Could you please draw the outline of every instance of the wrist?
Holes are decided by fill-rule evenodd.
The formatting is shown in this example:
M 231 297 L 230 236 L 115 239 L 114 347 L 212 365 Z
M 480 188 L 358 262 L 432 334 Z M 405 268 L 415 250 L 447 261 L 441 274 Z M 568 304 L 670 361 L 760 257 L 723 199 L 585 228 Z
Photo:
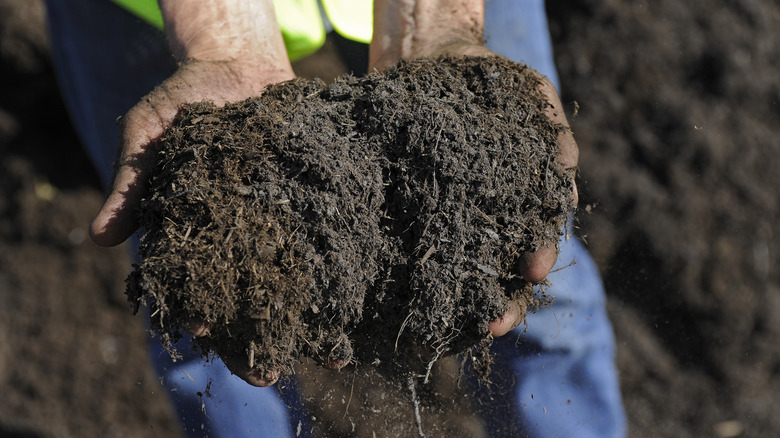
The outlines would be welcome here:
M 479 46 L 483 45 L 484 5 L 483 0 L 376 0 L 374 6 L 374 35 L 370 50 L 370 61 L 371 67 L 380 69 L 396 63 L 403 58 L 431 57 L 448 54 L 451 47 Z
M 178 73 L 182 74 L 181 78 L 186 78 L 186 82 L 178 85 L 179 89 L 191 89 L 200 95 L 187 96 L 186 101 L 210 100 L 219 105 L 232 101 L 242 100 L 251 97 L 259 96 L 268 85 L 293 79 L 295 75 L 288 62 L 281 64 L 266 62 L 259 62 L 255 59 L 202 60 L 197 58 L 191 58 L 179 65 Z
M 165 25 L 165 31 L 174 56 L 181 64 L 192 60 L 229 62 L 239 67 L 244 65 L 259 67 L 264 65 L 285 66 L 291 71 L 280 29 L 276 21 L 272 0 L 186 0 L 159 0 Z

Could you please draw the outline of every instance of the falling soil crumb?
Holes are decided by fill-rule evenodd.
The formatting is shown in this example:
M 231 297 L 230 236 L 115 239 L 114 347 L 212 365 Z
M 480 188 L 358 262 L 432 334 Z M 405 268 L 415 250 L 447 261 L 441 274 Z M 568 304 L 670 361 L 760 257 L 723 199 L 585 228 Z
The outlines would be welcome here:
M 270 87 L 261 97 L 219 107 L 204 102 L 185 107 L 159 144 L 159 160 L 138 217 L 145 232 L 141 247 L 142 260 L 127 280 L 130 301 L 150 306 L 152 324 L 170 350 L 191 321 L 206 322 L 209 334 L 194 340 L 205 355 L 212 353 L 262 372 L 277 370 L 290 375 L 297 360 L 307 356 L 324 363 L 351 361 L 424 376 L 438 357 L 471 349 L 475 368 L 488 372 L 488 322 L 506 311 L 510 299 L 529 310 L 540 303 L 532 285 L 516 275 L 521 254 L 556 245 L 572 206 L 572 176 L 555 160 L 560 151 L 555 139 L 564 128 L 551 122 L 544 113 L 549 104 L 538 90 L 539 79 L 531 70 L 498 57 L 402 61 L 398 66 L 360 78 L 346 76 L 327 86 L 321 81 L 295 80 Z

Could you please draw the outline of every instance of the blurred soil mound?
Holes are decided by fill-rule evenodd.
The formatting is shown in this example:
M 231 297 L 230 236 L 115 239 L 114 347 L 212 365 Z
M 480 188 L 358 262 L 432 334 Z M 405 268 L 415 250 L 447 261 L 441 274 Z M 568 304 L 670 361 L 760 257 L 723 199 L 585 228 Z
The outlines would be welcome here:
M 573 127 L 579 141 L 584 192 L 581 208 L 591 203 L 592 215 L 580 215 L 591 252 L 602 267 L 619 345 L 618 359 L 626 405 L 634 436 L 712 436 L 741 429 L 745 436 L 773 436 L 780 428 L 775 406 L 780 405 L 780 347 L 775 340 L 780 336 L 780 279 L 777 271 L 780 173 L 780 83 L 776 74 L 780 66 L 780 7 L 776 2 L 755 0 L 714 3 L 704 1 L 604 2 L 585 0 L 549 8 L 565 102 L 577 101 L 581 105 Z

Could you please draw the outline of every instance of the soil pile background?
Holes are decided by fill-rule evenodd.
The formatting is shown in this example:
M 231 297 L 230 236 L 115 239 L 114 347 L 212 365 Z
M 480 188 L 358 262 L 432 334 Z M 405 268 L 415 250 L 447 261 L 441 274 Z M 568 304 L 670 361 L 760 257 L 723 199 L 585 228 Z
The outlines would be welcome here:
M 778 172 L 780 165 L 780 84 L 775 77 L 780 68 L 780 7 L 768 0 L 713 3 L 701 1 L 629 2 L 580 0 L 550 10 L 565 102 L 579 101 L 581 111 L 573 122 L 581 150 L 582 206 L 592 204 L 591 215 L 581 214 L 583 233 L 604 274 L 618 343 L 618 361 L 632 436 L 775 436 L 780 430 L 774 408 L 780 404 L 780 283 L 777 272 Z M 0 390 L 0 435 L 15 437 L 114 436 L 130 437 L 175 436 L 179 433 L 147 364 L 142 318 L 130 316 L 122 290 L 129 263 L 122 249 L 100 250 L 85 240 L 86 223 L 103 198 L 59 102 L 46 51 L 40 2 L 0 1 L 0 159 Z M 369 386 L 363 390 L 356 384 L 353 403 L 372 408 L 386 402 Z M 464 414 L 458 426 L 462 436 L 478 436 L 479 425 Z
M 564 102 L 576 100 L 582 105 L 573 127 L 579 141 L 585 195 L 581 205 L 594 204 L 591 215 L 580 214 L 591 251 L 603 271 L 618 342 L 618 362 L 632 430 L 636 436 L 712 436 L 743 428 L 746 436 L 772 436 L 780 429 L 780 419 L 773 412 L 780 403 L 780 295 L 778 265 L 780 210 L 780 140 L 780 85 L 776 73 L 780 65 L 780 5 L 770 1 L 729 1 L 716 5 L 705 1 L 605 2 L 588 0 L 575 2 L 568 8 L 550 8 L 558 64 L 562 74 Z

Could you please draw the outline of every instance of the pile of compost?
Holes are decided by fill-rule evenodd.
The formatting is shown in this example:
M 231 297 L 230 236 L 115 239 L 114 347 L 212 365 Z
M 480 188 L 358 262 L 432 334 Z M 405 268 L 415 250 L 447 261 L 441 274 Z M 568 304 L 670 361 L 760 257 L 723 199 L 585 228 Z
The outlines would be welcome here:
M 510 300 L 529 310 L 540 303 L 532 285 L 517 275 L 521 255 L 545 247 L 555 247 L 572 206 L 572 175 L 558 163 L 557 135 L 565 128 L 550 121 L 545 112 L 550 104 L 539 90 L 540 78 L 524 66 L 497 57 L 405 61 L 392 68 L 360 78 L 346 75 L 327 87 L 322 81 L 296 80 L 269 87 L 261 97 L 218 107 L 206 102 L 185 107 L 159 144 L 159 157 L 138 217 L 145 232 L 140 249 L 142 260 L 128 279 L 128 295 L 133 303 L 149 305 L 153 327 L 172 352 L 182 330 L 196 320 L 208 326 L 207 334 L 194 340 L 202 352 L 244 362 L 251 370 L 291 372 L 295 361 L 305 356 L 327 363 L 385 364 L 397 370 L 424 372 L 438 357 L 489 344 L 488 322 L 506 311 Z M 478 369 L 490 363 L 486 354 L 475 354 Z

